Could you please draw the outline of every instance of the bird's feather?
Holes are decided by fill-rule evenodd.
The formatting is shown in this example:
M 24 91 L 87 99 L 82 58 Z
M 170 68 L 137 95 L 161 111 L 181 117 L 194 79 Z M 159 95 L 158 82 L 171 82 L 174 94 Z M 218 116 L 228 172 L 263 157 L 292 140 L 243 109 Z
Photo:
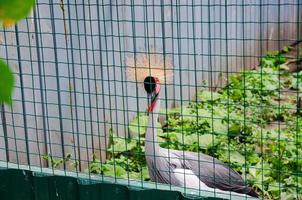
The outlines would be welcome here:
M 183 159 L 182 163 L 184 168 L 192 170 L 195 175 L 199 177 L 200 181 L 204 183 L 208 186 L 212 188 L 217 188 L 221 190 L 227 191 L 231 191 L 239 193 L 247 194 L 251 196 L 258 197 L 257 193 L 250 187 L 244 181 L 239 173 L 232 170 L 229 166 L 213 157 L 200 153 L 189 152 L 173 151 L 173 154 L 181 159 Z
M 168 56 L 159 54 L 160 53 L 151 53 L 149 54 L 144 54 L 138 55 L 131 57 L 129 56 L 126 62 L 127 70 L 127 76 L 130 81 L 134 81 L 139 83 L 143 83 L 145 78 L 149 76 L 157 77 L 162 84 L 170 83 L 173 79 L 173 74 L 172 61 Z
M 182 185 L 182 186 L 187 188 L 191 188 L 208 191 L 212 191 L 214 189 L 209 187 L 205 184 L 206 183 L 201 182 L 198 176 L 195 175 L 193 171 L 189 169 L 177 168 L 173 170 L 173 174 L 176 178 Z
M 147 159 L 150 175 L 152 181 L 174 185 L 189 188 L 193 188 L 201 190 L 213 191 L 222 193 L 224 191 L 230 191 L 238 193 L 245 194 L 255 197 L 258 197 L 257 193 L 245 183 L 240 174 L 231 169 L 228 165 L 210 156 L 200 153 L 201 154 L 185 151 L 169 150 L 157 146 L 157 150 L 162 155 L 155 158 L 153 154 L 153 159 L 147 155 Z
M 160 102 L 159 99 L 155 105 L 154 113 L 149 114 L 148 128 L 146 133 L 145 146 L 145 152 L 146 160 L 149 170 L 150 177 L 152 181 L 191 188 L 197 184 L 201 183 L 211 188 L 214 188 L 225 191 L 232 191 L 238 193 L 246 194 L 254 197 L 258 197 L 257 193 L 245 183 L 240 174 L 231 169 L 228 165 L 210 156 L 200 153 L 191 152 L 166 149 L 160 147 L 156 139 L 157 137 L 155 133 L 154 124 L 158 118 L 158 114 Z M 184 181 L 178 173 L 175 173 L 180 170 L 189 173 L 189 178 L 192 179 L 192 183 Z M 197 177 L 201 181 L 197 182 Z

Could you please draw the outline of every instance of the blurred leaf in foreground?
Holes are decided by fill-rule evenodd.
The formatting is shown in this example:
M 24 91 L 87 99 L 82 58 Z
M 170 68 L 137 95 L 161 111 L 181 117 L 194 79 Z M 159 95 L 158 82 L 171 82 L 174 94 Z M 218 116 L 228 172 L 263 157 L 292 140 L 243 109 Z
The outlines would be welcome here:
M 35 0 L 0 0 L 0 20 L 4 26 L 8 27 L 13 25 L 20 20 L 21 20 L 28 16 L 29 13 L 33 7 L 35 3 Z
M 0 58 L 0 103 L 5 103 L 11 105 L 12 103 L 11 96 L 13 91 L 14 83 L 14 77 L 12 72 L 8 65 L 2 60 Z

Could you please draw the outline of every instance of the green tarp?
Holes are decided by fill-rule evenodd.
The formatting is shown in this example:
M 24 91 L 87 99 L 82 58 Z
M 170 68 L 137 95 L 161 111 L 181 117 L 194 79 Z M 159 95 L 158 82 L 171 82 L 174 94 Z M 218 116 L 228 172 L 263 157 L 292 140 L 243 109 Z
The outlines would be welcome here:
M 130 188 L 122 185 L 106 183 L 97 183 L 85 184 L 90 181 L 88 179 L 84 185 L 78 178 L 59 176 L 46 176 L 36 175 L 33 172 L 25 170 L 7 169 L 0 170 L 0 199 L 3 200 L 179 200 L 202 199 L 212 200 L 217 198 L 186 198 L 179 192 L 161 190 L 151 189 Z

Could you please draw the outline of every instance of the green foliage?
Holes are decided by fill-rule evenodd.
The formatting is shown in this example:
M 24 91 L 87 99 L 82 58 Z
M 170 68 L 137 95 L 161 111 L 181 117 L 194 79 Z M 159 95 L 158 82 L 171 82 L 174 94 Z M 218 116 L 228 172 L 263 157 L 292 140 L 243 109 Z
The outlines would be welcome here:
M 221 97 L 221 95 L 217 93 L 209 91 L 204 91 L 206 90 L 202 91 L 198 94 L 198 97 L 200 101 L 209 102 L 213 101 L 214 102 L 220 99 Z
M 271 68 L 275 70 L 283 70 L 287 68 L 287 66 L 283 64 L 286 62 L 286 57 L 283 55 L 285 54 L 292 50 L 292 47 L 288 46 L 286 46 L 280 51 L 276 51 L 268 52 L 266 56 L 263 58 L 262 58 L 260 63 L 261 67 L 266 68 Z
M 33 7 L 35 3 L 35 0 L 1 0 L 0 3 L 0 21 L 2 21 L 5 26 L 9 26 L 12 25 L 18 21 L 25 18 L 29 13 Z
M 286 47 L 279 52 L 271 52 L 261 60 L 261 68 L 254 70 L 247 70 L 229 77 L 227 85 L 218 92 L 210 91 L 201 91 L 197 94 L 198 98 L 195 102 L 191 102 L 186 106 L 160 111 L 166 118 L 164 124 L 157 124 L 157 128 L 162 126 L 162 130 L 157 131 L 158 140 L 163 148 L 200 152 L 213 156 L 228 164 L 237 171 L 266 199 L 296 199 L 297 195 L 302 195 L 302 160 L 298 158 L 302 153 L 302 115 L 296 110 L 297 94 L 301 88 L 295 86 L 297 82 L 302 82 L 302 74 L 292 74 L 283 70 L 287 69 L 286 60 L 284 54 L 292 49 Z M 141 114 L 129 124 L 129 128 L 133 138 L 128 139 L 112 135 L 110 147 L 108 151 L 109 160 L 102 164 L 95 159 L 90 166 L 90 171 L 107 175 L 140 180 L 149 180 L 144 154 L 144 136 L 146 131 L 148 119 L 145 114 Z
M 115 136 L 112 136 L 112 143 L 110 148 L 108 148 L 108 152 L 112 153 L 113 154 L 117 154 L 122 152 L 129 151 L 133 150 L 137 145 L 137 141 L 132 139 L 123 138 Z
M 95 154 L 93 154 L 93 158 L 89 165 L 89 172 L 94 173 L 117 177 L 134 179 L 145 180 L 150 180 L 148 172 L 145 161 L 144 153 L 143 140 L 130 139 L 117 136 L 111 132 L 110 139 L 110 146 L 107 151 L 108 152 L 107 159 L 106 163 L 101 163 L 101 161 L 97 159 Z
M 132 137 L 138 138 L 140 137 L 144 137 L 147 129 L 148 123 L 148 116 L 145 114 L 140 114 L 130 123 L 129 128 L 130 133 Z M 157 128 L 157 132 L 158 134 L 162 131 L 161 129 L 161 125 L 160 123 L 156 123 L 155 127 Z
M 199 91 L 197 100 L 186 106 L 160 111 L 160 114 L 166 116 L 164 124 L 157 123 L 157 136 L 161 147 L 180 150 L 200 152 L 210 155 L 228 164 L 235 170 L 239 172 L 253 188 L 266 199 L 296 199 L 297 195 L 302 195 L 302 161 L 299 157 L 302 153 L 302 119 L 301 112 L 297 111 L 297 94 L 301 88 L 295 87 L 295 81 L 302 79 L 301 73 L 295 74 L 284 72 L 286 59 L 280 52 L 273 52 L 261 60 L 262 66 L 256 70 L 245 71 L 229 77 L 228 84 L 218 92 L 210 91 Z M 103 164 L 94 154 L 89 165 L 88 172 L 123 178 L 150 181 L 145 159 L 144 138 L 148 122 L 147 114 L 141 114 L 130 123 L 129 128 L 132 138 L 121 137 L 114 134 L 111 130 L 109 147 L 107 151 L 107 160 Z M 69 161 L 71 156 L 63 159 L 55 160 L 49 154 L 43 158 L 49 160 L 54 168 Z M 291 49 L 284 48 L 281 52 L 286 52 Z
M 294 73 L 293 76 L 292 84 L 292 88 L 296 90 L 302 91 L 302 73 L 301 71 L 298 73 Z
M 294 74 L 284 72 L 286 59 L 280 52 L 274 52 L 269 54 L 261 60 L 262 66 L 256 70 L 245 71 L 229 77 L 228 84 L 218 92 L 210 91 L 199 91 L 197 100 L 186 106 L 160 111 L 160 114 L 166 116 L 164 124 L 157 123 L 157 136 L 161 147 L 180 150 L 200 152 L 210 155 L 228 164 L 235 170 L 239 172 L 254 189 L 266 199 L 296 199 L 297 195 L 302 195 L 302 160 L 298 158 L 302 153 L 302 119 L 301 112 L 297 111 L 297 94 L 301 88 L 295 87 L 297 81 L 302 81 L 302 73 Z M 107 153 L 107 160 L 103 164 L 94 154 L 88 170 L 92 173 L 137 180 L 150 180 L 144 154 L 144 138 L 149 119 L 146 114 L 141 114 L 130 123 L 129 128 L 132 138 L 128 138 L 117 136 L 111 132 L 110 137 L 110 143 Z M 69 158 L 55 160 L 49 155 L 43 159 L 50 160 L 53 167 L 57 167 L 71 159 Z M 288 48 L 284 48 L 281 52 L 290 51 Z
M 71 159 L 72 155 L 68 153 L 65 157 L 66 158 L 61 158 L 57 159 L 53 158 L 54 157 L 50 154 L 46 154 L 42 156 L 43 159 L 49 162 L 50 162 L 52 168 L 58 168 L 62 166 L 64 164 L 66 164 L 71 161 Z M 78 164 L 78 162 L 76 161 L 70 164 L 75 168 L 77 168 Z
M 0 103 L 5 103 L 9 105 L 10 105 L 12 104 L 12 100 L 11 96 L 13 91 L 14 83 L 14 77 L 12 72 L 9 67 L 4 61 L 0 59 Z

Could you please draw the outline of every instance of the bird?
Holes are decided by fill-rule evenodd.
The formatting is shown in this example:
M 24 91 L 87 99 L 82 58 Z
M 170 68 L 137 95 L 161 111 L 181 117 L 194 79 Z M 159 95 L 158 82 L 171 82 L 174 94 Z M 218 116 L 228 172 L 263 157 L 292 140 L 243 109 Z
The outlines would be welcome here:
M 232 170 L 229 166 L 213 157 L 205 154 L 187 151 L 183 151 L 161 148 L 157 140 L 156 130 L 154 126 L 155 122 L 157 122 L 160 105 L 160 100 L 159 96 L 160 90 L 160 86 L 159 79 L 156 77 L 149 76 L 145 78 L 144 83 L 145 89 L 150 99 L 150 105 L 148 105 L 148 111 L 149 115 L 145 141 L 145 148 L 146 160 L 149 171 L 149 174 L 152 181 L 190 188 L 200 189 L 201 188 L 208 190 L 214 188 L 225 191 L 232 191 L 237 193 L 246 194 L 254 197 L 258 197 L 258 194 L 250 187 L 246 185 L 239 173 Z
M 164 61 L 160 58 L 152 56 L 150 57 L 145 55 L 139 58 L 136 62 L 131 62 L 136 64 L 135 68 L 130 68 L 128 73 L 137 80 L 143 81 L 144 87 L 147 94 L 148 102 L 147 110 L 148 114 L 148 121 L 145 139 L 145 156 L 151 181 L 161 183 L 188 188 L 209 191 L 222 192 L 229 191 L 254 197 L 258 197 L 258 194 L 254 191 L 252 187 L 248 186 L 243 179 L 240 174 L 232 169 L 226 164 L 211 156 L 201 153 L 162 148 L 158 143 L 155 125 L 158 119 L 158 115 L 160 107 L 160 93 L 161 81 L 166 80 L 165 76 L 171 69 L 171 64 Z M 152 67 L 156 67 L 156 69 L 152 71 Z M 139 73 L 135 74 L 138 69 Z

